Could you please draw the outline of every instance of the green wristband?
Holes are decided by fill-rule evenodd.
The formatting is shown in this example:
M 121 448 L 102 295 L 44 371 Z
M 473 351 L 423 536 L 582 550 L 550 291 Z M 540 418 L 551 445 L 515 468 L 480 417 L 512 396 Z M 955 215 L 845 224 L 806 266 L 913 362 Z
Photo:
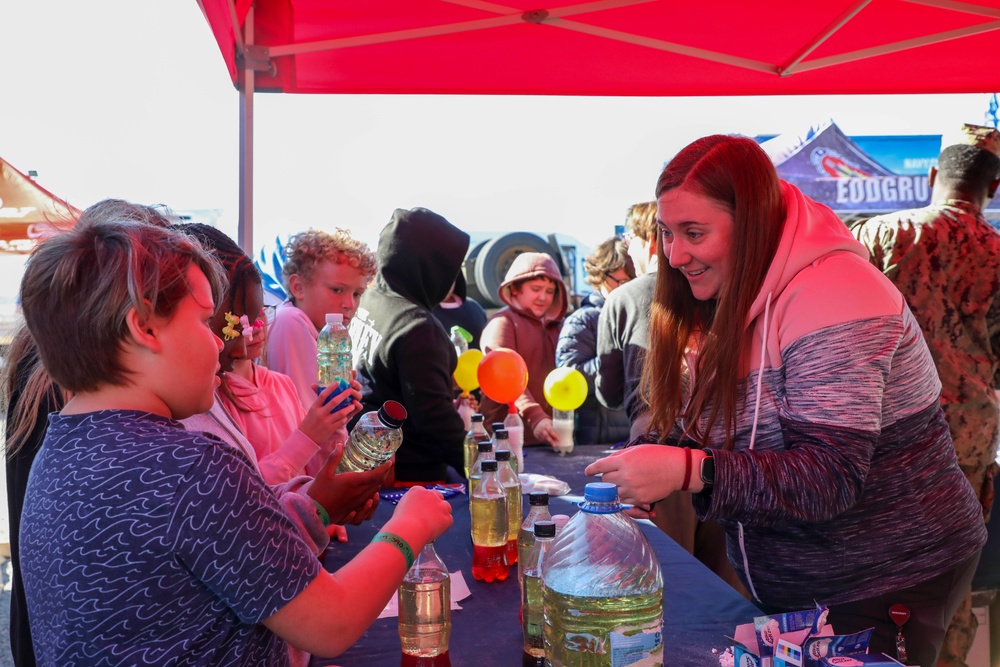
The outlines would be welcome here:
M 380 532 L 372 539 L 372 543 L 381 542 L 387 542 L 397 547 L 405 558 L 407 571 L 411 568 L 415 560 L 414 552 L 408 543 L 402 538 L 395 534 L 387 532 Z
M 314 500 L 314 504 L 316 505 L 316 511 L 317 515 L 320 519 L 324 527 L 328 527 L 330 525 L 331 521 L 329 514 L 325 508 L 318 502 Z

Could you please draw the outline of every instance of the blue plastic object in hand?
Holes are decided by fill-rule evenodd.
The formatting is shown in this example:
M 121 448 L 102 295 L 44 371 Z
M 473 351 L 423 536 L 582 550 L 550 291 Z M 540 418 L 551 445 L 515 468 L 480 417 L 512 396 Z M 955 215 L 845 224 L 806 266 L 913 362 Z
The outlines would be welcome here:
M 345 390 L 350 388 L 350 384 L 347 380 L 340 379 L 338 382 L 338 389 L 333 392 L 326 400 L 323 405 L 326 405 L 329 403 L 333 396 Z M 344 399 L 341 403 L 332 409 L 331 412 L 343 409 L 349 407 L 353 401 L 352 396 Z M 317 396 L 324 391 L 325 387 L 317 386 Z

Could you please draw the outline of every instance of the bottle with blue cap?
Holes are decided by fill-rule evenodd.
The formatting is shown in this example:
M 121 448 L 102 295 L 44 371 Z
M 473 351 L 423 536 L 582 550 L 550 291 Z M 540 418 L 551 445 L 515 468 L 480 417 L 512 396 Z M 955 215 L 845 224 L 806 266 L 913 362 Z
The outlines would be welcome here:
M 328 386 L 337 385 L 338 389 L 334 391 L 334 395 L 350 388 L 350 384 L 353 377 L 353 364 L 352 343 L 348 332 L 343 323 L 343 315 L 339 313 L 326 313 L 325 318 L 326 324 L 319 333 L 317 340 L 317 392 L 321 393 Z M 341 401 L 333 410 L 339 410 L 350 406 L 353 400 L 349 397 Z
M 626 667 L 630 665 L 663 664 L 663 583 L 660 565 L 651 546 L 638 524 L 624 513 L 615 484 L 599 482 L 587 484 L 579 512 L 568 521 L 552 543 L 541 566 L 545 649 L 548 663 L 554 667 Z

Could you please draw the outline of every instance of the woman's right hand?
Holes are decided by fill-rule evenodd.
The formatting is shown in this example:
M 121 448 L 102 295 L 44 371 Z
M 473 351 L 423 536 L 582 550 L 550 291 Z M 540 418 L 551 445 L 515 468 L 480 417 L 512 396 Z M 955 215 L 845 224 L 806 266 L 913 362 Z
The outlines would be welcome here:
M 317 445 L 324 443 L 337 430 L 346 426 L 347 422 L 355 413 L 361 397 L 360 385 L 355 389 L 356 382 L 352 382 L 352 386 L 342 391 L 337 391 L 338 385 L 332 384 L 324 389 L 310 407 L 299 425 L 299 429 Z M 339 409 L 333 409 L 346 399 L 351 399 L 351 403 L 346 407 Z
M 644 444 L 620 450 L 587 466 L 584 473 L 589 476 L 602 474 L 603 481 L 616 484 L 621 502 L 631 504 L 647 506 L 682 488 L 685 472 L 685 453 L 682 448 L 653 444 Z M 691 470 L 692 476 L 697 477 L 697 470 Z
M 425 534 L 423 544 L 428 543 L 436 539 L 452 525 L 451 505 L 440 492 L 419 486 L 413 486 L 402 497 L 393 513 L 392 522 L 400 521 L 405 523 L 413 530 L 423 530 Z

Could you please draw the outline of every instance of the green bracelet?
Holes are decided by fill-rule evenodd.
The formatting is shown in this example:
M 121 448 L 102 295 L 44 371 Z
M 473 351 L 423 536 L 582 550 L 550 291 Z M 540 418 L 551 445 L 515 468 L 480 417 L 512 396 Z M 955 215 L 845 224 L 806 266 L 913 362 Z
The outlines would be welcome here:
M 397 547 L 405 558 L 407 572 L 411 568 L 415 560 L 414 552 L 408 543 L 402 538 L 395 534 L 387 532 L 380 532 L 372 539 L 372 543 L 381 542 L 387 542 Z
M 329 514 L 325 508 L 318 502 L 314 500 L 314 504 L 316 505 L 316 511 L 317 515 L 320 519 L 324 527 L 328 527 L 330 525 L 331 521 Z

